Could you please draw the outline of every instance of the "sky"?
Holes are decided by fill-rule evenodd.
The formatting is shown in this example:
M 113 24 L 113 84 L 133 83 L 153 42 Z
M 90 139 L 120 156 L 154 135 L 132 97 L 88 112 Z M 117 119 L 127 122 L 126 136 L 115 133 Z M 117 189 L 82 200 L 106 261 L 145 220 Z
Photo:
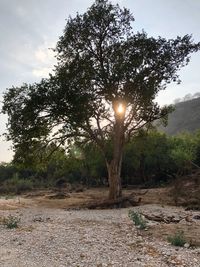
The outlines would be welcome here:
M 58 39 L 62 34 L 66 23 L 66 19 L 70 16 L 75 16 L 76 12 L 83 13 L 94 2 L 90 0 L 0 0 L 0 31 L 1 35 L 0 40 L 0 100 L 2 103 L 2 97 L 7 88 L 14 86 L 20 86 L 23 82 L 32 83 L 38 81 L 43 77 L 47 77 L 56 62 L 51 48 L 54 48 Z M 177 35 L 182 36 L 186 34 L 192 34 L 195 42 L 200 41 L 200 0 L 194 0 L 115 0 L 110 1 L 114 3 L 118 3 L 122 6 L 129 8 L 135 17 L 135 21 L 132 28 L 136 31 L 145 30 L 149 36 L 161 36 L 167 38 L 176 38 Z M 187 94 L 193 94 L 200 91 L 200 52 L 192 54 L 190 64 L 179 72 L 182 81 L 181 85 L 170 84 L 165 91 L 160 92 L 156 100 L 162 105 L 173 103 L 174 99 L 183 97 Z M 0 162 L 9 162 L 12 158 L 13 153 L 11 147 L 11 143 L 6 141 L 2 135 L 0 138 Z M 5 115 L 0 114 L 0 136 L 5 132 L 7 119 Z M 0 109 L 2 105 L 0 102 Z

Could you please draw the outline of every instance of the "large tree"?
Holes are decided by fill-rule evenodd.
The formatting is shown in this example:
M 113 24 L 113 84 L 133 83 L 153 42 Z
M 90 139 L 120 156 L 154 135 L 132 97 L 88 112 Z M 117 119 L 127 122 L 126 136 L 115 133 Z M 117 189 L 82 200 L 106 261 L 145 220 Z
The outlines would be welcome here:
M 189 35 L 168 40 L 161 38 L 148 37 L 145 32 L 133 32 L 132 28 L 134 20 L 133 16 L 127 8 L 122 8 L 105 0 L 98 0 L 82 15 L 78 14 L 73 18 L 68 19 L 63 35 L 59 40 L 55 49 L 58 61 L 53 75 L 39 83 L 10 88 L 4 95 L 3 112 L 8 114 L 8 133 L 7 137 L 13 141 L 15 148 L 25 146 L 31 142 L 56 140 L 59 146 L 76 137 L 81 141 L 92 140 L 98 147 L 104 156 L 108 172 L 109 186 L 109 199 L 118 199 L 122 193 L 120 176 L 124 144 L 129 141 L 130 137 L 140 129 L 146 127 L 155 120 L 166 116 L 170 109 L 166 107 L 162 108 L 154 101 L 158 91 L 165 89 L 167 84 L 171 82 L 180 82 L 177 71 L 189 62 L 189 54 L 198 51 L 200 47 L 199 43 L 195 44 Z M 108 152 L 107 145 L 112 147 L 112 155 Z

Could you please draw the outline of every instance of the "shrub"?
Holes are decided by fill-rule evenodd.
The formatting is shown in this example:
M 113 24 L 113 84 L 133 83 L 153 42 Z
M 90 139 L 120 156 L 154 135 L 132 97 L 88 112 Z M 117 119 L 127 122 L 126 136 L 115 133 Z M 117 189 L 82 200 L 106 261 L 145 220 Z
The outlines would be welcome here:
M 169 241 L 172 245 L 177 246 L 183 247 L 186 242 L 184 235 L 184 232 L 182 231 L 178 231 L 172 236 L 168 236 L 167 241 L 168 239 L 168 243 Z
M 33 188 L 33 184 L 32 180 L 25 179 L 21 179 L 17 177 L 13 177 L 12 179 L 4 181 L 4 182 L 0 189 L 1 193 L 12 193 L 19 194 L 26 191 L 31 190 Z
M 15 216 L 10 215 L 6 218 L 4 218 L 3 223 L 8 229 L 11 229 L 18 228 L 18 225 L 20 221 L 20 218 Z
M 139 212 L 129 211 L 129 218 L 133 221 L 135 225 L 139 227 L 139 229 L 144 229 L 148 226 L 147 225 L 146 221 L 142 218 L 141 214 L 137 213 Z

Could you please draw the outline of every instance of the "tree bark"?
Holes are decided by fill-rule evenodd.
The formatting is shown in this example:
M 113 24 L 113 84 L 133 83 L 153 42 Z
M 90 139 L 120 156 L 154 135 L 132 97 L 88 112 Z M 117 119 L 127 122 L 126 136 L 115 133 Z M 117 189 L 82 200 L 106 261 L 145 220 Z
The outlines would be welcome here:
M 110 163 L 107 163 L 108 176 L 109 186 L 109 199 L 111 200 L 115 200 L 121 197 L 122 195 L 122 189 L 121 174 L 122 158 L 124 143 L 124 124 L 125 110 L 122 114 L 118 114 L 116 110 L 116 107 L 114 107 L 115 115 L 115 123 L 113 135 L 113 157 Z
M 112 160 L 108 167 L 109 192 L 109 199 L 114 200 L 115 200 L 121 197 L 122 195 L 121 175 L 121 163 L 117 162 L 114 160 Z

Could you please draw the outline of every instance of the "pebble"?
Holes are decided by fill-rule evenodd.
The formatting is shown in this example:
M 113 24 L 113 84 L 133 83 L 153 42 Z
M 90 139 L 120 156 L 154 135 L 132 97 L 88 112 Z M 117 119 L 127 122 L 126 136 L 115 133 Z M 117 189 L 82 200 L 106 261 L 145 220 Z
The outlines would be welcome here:
M 5 267 L 65 267 L 86 267 L 90 266 L 99 267 L 123 267 L 160 266 L 164 267 L 173 266 L 177 266 L 176 259 L 182 264 L 181 266 L 199 267 L 200 257 L 200 253 L 199 249 L 186 250 L 185 248 L 178 249 L 166 242 L 143 236 L 141 232 L 131 223 L 128 217 L 128 209 L 110 210 L 72 210 L 68 211 L 59 209 L 49 209 L 33 207 L 34 208 L 21 208 L 18 212 L 22 213 L 21 228 L 9 230 L 4 227 L 0 226 L 0 230 L 2 238 L 0 242 L 0 266 Z M 0 215 L 5 215 L 6 211 L 0 211 Z M 12 211 L 13 215 L 17 215 L 16 211 Z M 31 226 L 32 231 L 26 231 Z M 148 206 L 143 208 L 149 209 Z
M 171 256 L 171 252 L 169 251 L 165 251 L 163 254 L 167 256 Z
M 185 243 L 184 246 L 185 248 L 189 248 L 190 246 L 190 244 L 189 243 Z

